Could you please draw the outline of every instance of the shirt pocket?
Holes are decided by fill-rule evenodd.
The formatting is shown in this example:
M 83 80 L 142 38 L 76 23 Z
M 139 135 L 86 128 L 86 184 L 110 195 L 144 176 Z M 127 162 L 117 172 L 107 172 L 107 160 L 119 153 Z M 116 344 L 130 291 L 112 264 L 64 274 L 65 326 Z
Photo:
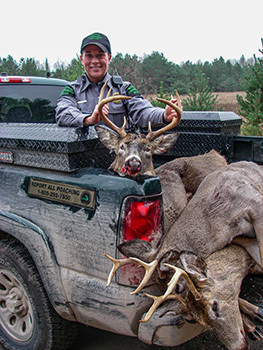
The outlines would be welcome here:
M 93 113 L 95 106 L 96 105 L 92 103 L 88 103 L 88 101 L 86 100 L 79 100 L 81 101 L 77 101 L 77 106 L 80 111 L 84 114 L 91 115 Z
M 109 105 L 109 114 L 113 115 L 122 114 L 120 115 L 125 116 L 126 113 L 124 105 L 122 101 L 121 100 L 119 101 L 111 102 Z M 117 102 L 119 103 L 116 103 Z

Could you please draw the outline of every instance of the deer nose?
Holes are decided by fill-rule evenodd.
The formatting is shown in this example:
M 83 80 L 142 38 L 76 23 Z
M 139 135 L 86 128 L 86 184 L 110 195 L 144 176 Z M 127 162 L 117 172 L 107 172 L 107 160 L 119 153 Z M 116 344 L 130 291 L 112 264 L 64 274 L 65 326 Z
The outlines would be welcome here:
M 131 157 L 133 158 L 129 158 L 125 163 L 125 169 L 128 173 L 130 175 L 134 175 L 140 172 L 141 168 L 141 161 L 136 157 Z

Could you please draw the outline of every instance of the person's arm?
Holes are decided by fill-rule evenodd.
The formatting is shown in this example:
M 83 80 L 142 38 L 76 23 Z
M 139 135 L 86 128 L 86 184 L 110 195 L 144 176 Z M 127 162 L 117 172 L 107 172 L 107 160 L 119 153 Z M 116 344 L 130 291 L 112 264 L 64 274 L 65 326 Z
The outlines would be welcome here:
M 55 114 L 56 123 L 61 126 L 68 126 L 83 127 L 84 125 L 84 121 L 88 116 L 84 114 L 78 109 L 76 100 L 72 97 L 68 96 L 60 96 L 57 103 L 56 110 L 56 116 Z
M 143 97 L 129 82 L 127 86 L 127 84 L 123 86 L 122 94 L 124 94 L 132 97 L 133 99 L 127 100 L 126 104 L 128 112 L 134 123 L 140 127 L 144 128 L 148 128 L 149 120 L 153 126 L 159 126 L 171 122 L 173 116 L 177 116 L 177 112 L 168 105 L 165 109 L 158 107 L 154 107 L 148 100 L 143 98 Z M 171 102 L 176 102 L 176 100 L 172 98 Z
M 96 105 L 94 110 L 92 114 L 93 115 L 87 116 L 84 120 L 84 125 L 86 126 L 93 125 L 99 122 L 101 119 L 99 115 L 98 109 L 98 105 Z M 108 104 L 107 104 L 103 106 L 102 110 L 105 116 L 107 116 L 109 111 L 109 107 Z
M 71 86 L 67 86 L 63 91 L 57 102 L 55 119 L 57 124 L 61 126 L 83 127 L 96 124 L 100 121 L 100 117 L 98 111 L 98 106 L 96 105 L 92 114 L 87 115 L 87 114 L 81 112 L 81 111 L 78 107 L 73 88 Z M 107 114 L 109 109 L 108 104 L 103 107 L 103 111 L 105 115 L 109 115 Z

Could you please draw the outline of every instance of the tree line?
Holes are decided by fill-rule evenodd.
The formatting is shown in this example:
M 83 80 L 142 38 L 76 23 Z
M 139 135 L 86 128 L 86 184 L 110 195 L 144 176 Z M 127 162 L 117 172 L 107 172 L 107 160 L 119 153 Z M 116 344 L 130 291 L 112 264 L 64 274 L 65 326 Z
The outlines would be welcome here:
M 226 60 L 222 57 L 214 59 L 212 62 L 201 62 L 193 63 L 190 61 L 184 62 L 179 65 L 167 60 L 163 54 L 156 51 L 142 57 L 141 56 L 118 53 L 113 57 L 109 67 L 110 74 L 116 74 L 116 70 L 123 79 L 129 81 L 143 94 L 159 94 L 161 89 L 168 94 L 172 94 L 175 88 L 182 94 L 189 94 L 190 91 L 196 91 L 200 89 L 200 84 L 208 86 L 209 90 L 215 92 L 240 91 L 244 89 L 244 79 L 255 63 L 255 57 L 247 59 L 243 56 L 238 60 Z M 60 62 L 55 63 L 51 69 L 47 59 L 43 64 L 33 58 L 21 58 L 18 63 L 11 55 L 5 58 L 0 58 L 0 72 L 5 72 L 11 75 L 22 75 L 45 76 L 48 72 L 51 77 L 64 79 L 69 81 L 73 81 L 80 75 L 84 74 L 84 70 L 78 57 L 72 59 L 70 63 Z

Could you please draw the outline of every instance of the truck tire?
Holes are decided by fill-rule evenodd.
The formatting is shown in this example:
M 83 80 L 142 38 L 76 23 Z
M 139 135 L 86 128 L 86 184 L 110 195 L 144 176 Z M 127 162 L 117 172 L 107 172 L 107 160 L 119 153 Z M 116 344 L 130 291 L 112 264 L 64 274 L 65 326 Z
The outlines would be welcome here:
M 61 318 L 53 308 L 49 300 L 35 265 L 28 252 L 20 243 L 14 240 L 0 240 L 0 343 L 5 349 L 14 350 L 64 350 L 73 342 L 77 333 L 77 323 L 68 321 Z

